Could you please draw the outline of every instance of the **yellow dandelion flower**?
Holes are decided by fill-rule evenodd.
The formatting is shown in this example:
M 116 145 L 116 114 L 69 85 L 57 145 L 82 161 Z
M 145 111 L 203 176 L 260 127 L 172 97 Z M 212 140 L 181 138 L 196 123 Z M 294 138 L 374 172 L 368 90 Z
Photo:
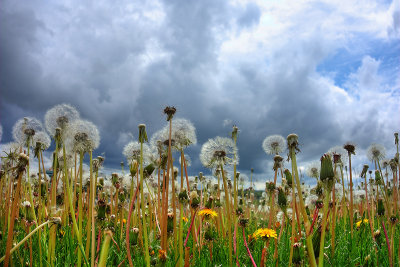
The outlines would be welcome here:
M 126 219 L 124 219 L 122 220 L 123 224 L 126 224 Z
M 203 216 L 207 219 L 217 217 L 217 212 L 214 211 L 210 209 L 204 209 L 200 211 L 199 211 L 198 215 L 201 216 Z
M 184 217 L 182 217 L 182 220 L 186 222 L 188 222 L 188 218 Z
M 361 227 L 361 224 L 365 224 L 366 226 L 369 222 L 368 219 L 364 218 L 366 219 L 361 220 L 356 223 L 356 227 L 359 228 Z
M 277 234 L 275 230 L 267 228 L 263 228 L 256 230 L 253 234 L 253 238 L 255 238 L 256 239 L 261 237 L 262 238 L 267 239 L 271 237 L 277 239 Z

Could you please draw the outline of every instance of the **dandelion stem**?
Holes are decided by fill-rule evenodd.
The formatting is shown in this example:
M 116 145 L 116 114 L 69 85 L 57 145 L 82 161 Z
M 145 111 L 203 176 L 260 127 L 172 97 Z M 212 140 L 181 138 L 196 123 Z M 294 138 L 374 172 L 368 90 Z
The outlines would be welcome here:
M 248 254 L 250 258 L 253 265 L 253 267 L 257 267 L 257 266 L 248 247 L 245 234 L 245 228 L 243 227 L 242 229 L 244 244 L 246 248 Z

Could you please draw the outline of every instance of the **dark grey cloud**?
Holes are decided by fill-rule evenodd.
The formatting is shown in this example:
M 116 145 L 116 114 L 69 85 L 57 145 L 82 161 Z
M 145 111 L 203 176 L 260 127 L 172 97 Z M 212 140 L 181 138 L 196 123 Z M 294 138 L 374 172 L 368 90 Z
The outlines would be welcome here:
M 335 82 L 315 71 L 325 58 L 332 56 L 341 44 L 333 43 L 329 32 L 321 28 L 302 27 L 295 21 L 284 27 L 278 38 L 267 40 L 271 45 L 265 47 L 260 38 L 254 49 L 262 53 L 254 56 L 241 52 L 249 48 L 245 42 L 231 56 L 226 53 L 226 44 L 241 34 L 245 35 L 258 27 L 264 30 L 272 25 L 262 25 L 263 8 L 255 3 L 233 5 L 225 1 L 158 1 L 134 2 L 121 0 L 114 2 L 66 2 L 48 3 L 37 1 L 26 3 L 4 1 L 0 8 L 0 57 L 3 63 L 0 69 L 0 120 L 3 127 L 3 143 L 11 140 L 11 129 L 16 120 L 27 115 L 42 119 L 47 109 L 59 103 L 70 103 L 78 108 L 82 117 L 95 123 L 101 132 L 101 144 L 96 154 L 105 152 L 107 168 L 119 168 L 123 145 L 132 137 L 137 138 L 139 123 L 146 123 L 149 136 L 166 124 L 162 110 L 167 105 L 177 106 L 177 117 L 189 118 L 197 128 L 198 144 L 188 149 L 193 163 L 191 170 L 192 175 L 205 170 L 198 159 L 201 146 L 208 139 L 218 135 L 229 136 L 233 123 L 240 128 L 238 143 L 241 159 L 239 169 L 246 174 L 254 167 L 258 179 L 264 179 L 271 174 L 271 157 L 262 152 L 261 143 L 265 137 L 272 134 L 288 135 L 293 132 L 298 133 L 301 146 L 300 161 L 305 162 L 316 159 L 331 147 L 353 139 L 363 148 L 385 135 L 382 142 L 388 147 L 395 127 L 388 124 L 388 117 L 395 112 L 389 107 L 380 113 L 365 105 L 376 104 L 372 100 L 383 101 L 388 98 L 362 84 L 370 84 L 374 87 L 382 87 L 383 82 L 379 75 L 379 61 L 367 58 L 361 62 L 358 72 L 349 75 L 349 84 L 365 102 L 360 102 L 335 86 Z M 399 100 L 392 98 L 391 107 Z M 299 22 L 302 16 L 293 16 Z

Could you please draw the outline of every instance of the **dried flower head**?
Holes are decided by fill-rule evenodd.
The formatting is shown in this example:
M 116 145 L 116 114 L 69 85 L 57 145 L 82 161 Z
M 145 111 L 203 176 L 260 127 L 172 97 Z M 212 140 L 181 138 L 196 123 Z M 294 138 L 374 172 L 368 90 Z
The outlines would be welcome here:
M 239 160 L 237 153 L 237 149 L 232 139 L 228 138 L 221 137 L 217 137 L 213 139 L 210 139 L 202 146 L 200 155 L 200 159 L 203 165 L 208 168 L 213 168 L 222 165 L 230 165 L 237 164 Z M 234 156 L 236 153 L 236 157 Z
M 285 147 L 285 138 L 280 135 L 272 135 L 265 138 L 262 144 L 263 150 L 264 148 L 265 153 L 273 155 L 274 154 L 279 154 L 284 151 Z
M 65 134 L 65 143 L 68 148 L 72 149 L 73 152 L 87 152 L 95 150 L 99 145 L 100 141 L 100 137 L 99 132 L 96 126 L 92 123 L 88 121 L 82 120 L 76 120 L 70 124 Z
M 56 133 L 56 128 L 60 128 L 63 133 L 69 124 L 79 119 L 79 112 L 72 106 L 68 104 L 59 104 L 48 110 L 45 115 L 45 125 L 47 130 L 52 137 L 54 137 Z
M 348 155 L 352 154 L 355 155 L 355 148 L 356 148 L 355 144 L 354 144 L 350 142 L 346 142 L 348 143 L 344 144 L 343 148 L 348 152 Z
M 368 147 L 367 152 L 367 156 L 369 160 L 373 162 L 375 161 L 379 161 L 385 158 L 386 152 L 386 151 L 383 145 L 377 144 L 372 144 Z
M 328 155 L 329 153 L 332 159 L 333 159 L 334 163 L 338 163 L 342 162 L 342 163 L 346 164 L 348 160 L 348 152 L 341 146 L 336 146 L 331 148 L 330 148 L 327 153 Z
M 13 137 L 16 142 L 22 145 L 30 146 L 33 136 L 38 132 L 43 130 L 43 127 L 40 121 L 34 118 L 30 117 L 24 117 L 16 122 L 13 127 L 12 132 Z
M 173 106 L 167 106 L 164 110 L 164 112 L 167 116 L 167 121 L 170 121 L 173 117 L 176 112 L 176 108 Z
M 291 149 L 295 149 L 295 151 L 299 151 L 298 146 L 298 138 L 297 134 L 292 133 L 287 136 L 287 143 L 289 150 Z

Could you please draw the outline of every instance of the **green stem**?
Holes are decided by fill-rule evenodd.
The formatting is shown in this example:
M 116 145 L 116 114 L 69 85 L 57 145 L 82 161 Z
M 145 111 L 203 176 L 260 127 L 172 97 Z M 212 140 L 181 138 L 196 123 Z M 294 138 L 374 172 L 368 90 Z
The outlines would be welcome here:
M 302 194 L 298 172 L 296 157 L 295 149 L 294 148 L 290 148 L 290 153 L 292 165 L 292 173 L 294 174 L 296 181 L 296 183 L 298 194 L 300 205 L 300 210 L 302 214 L 306 231 L 308 234 L 306 238 L 307 251 L 308 253 L 310 265 L 313 267 L 317 266 L 315 258 L 314 251 L 312 243 L 312 233 L 309 233 L 310 228 L 310 224 L 308 216 L 306 212 Z
M 94 209 L 96 190 L 96 184 L 93 178 L 93 166 L 92 155 L 92 151 L 89 152 L 90 158 L 90 182 L 92 187 L 91 188 L 91 238 L 91 266 L 94 267 L 95 257 L 96 259 L 95 252 L 95 244 L 96 238 L 95 231 L 96 233 L 95 224 Z M 121 228 L 123 225 L 121 221 L 121 223 Z
M 229 243 L 229 266 L 232 266 L 232 234 L 231 219 L 230 204 L 230 200 L 227 182 L 226 179 L 224 172 L 223 165 L 221 164 L 220 166 L 223 179 L 225 193 L 226 211 L 227 223 Z
M 140 158 L 140 181 L 141 201 L 142 218 L 143 226 L 143 231 L 145 247 L 145 252 L 146 266 L 149 267 L 150 265 L 150 260 L 148 247 L 149 247 L 147 234 L 147 230 L 145 212 L 145 204 L 144 193 L 143 180 L 144 176 L 143 169 L 143 138 L 140 143 L 141 143 Z
M 99 267 L 105 267 L 107 262 L 108 253 L 112 236 L 112 232 L 106 230 L 104 233 L 105 236 L 101 251 L 99 262 Z
M 327 214 L 329 203 L 331 191 L 326 188 L 326 193 L 323 206 L 323 217 L 321 235 L 320 246 L 319 255 L 319 259 L 318 266 L 322 267 L 323 266 L 324 254 L 324 242 L 326 230 L 327 216 Z
M 37 227 L 26 236 L 16 245 L 10 250 L 10 255 L 24 243 L 34 234 L 39 230 L 45 226 L 46 225 L 52 222 L 52 221 L 48 220 L 50 221 L 45 222 Z M 5 256 L 4 255 L 1 259 L 0 257 L 0 263 L 5 260 Z
M 79 175 L 79 184 L 78 193 L 79 191 L 78 204 L 78 242 L 82 244 L 82 236 L 83 228 L 82 223 L 83 209 L 82 205 L 83 205 L 82 201 L 83 201 L 82 187 L 83 167 L 83 162 L 84 152 L 80 150 Z M 78 250 L 78 256 L 77 267 L 81 267 L 82 252 Z M 75 214 L 73 212 L 72 217 L 75 217 Z M 87 255 L 83 256 L 86 257 L 86 256 Z

